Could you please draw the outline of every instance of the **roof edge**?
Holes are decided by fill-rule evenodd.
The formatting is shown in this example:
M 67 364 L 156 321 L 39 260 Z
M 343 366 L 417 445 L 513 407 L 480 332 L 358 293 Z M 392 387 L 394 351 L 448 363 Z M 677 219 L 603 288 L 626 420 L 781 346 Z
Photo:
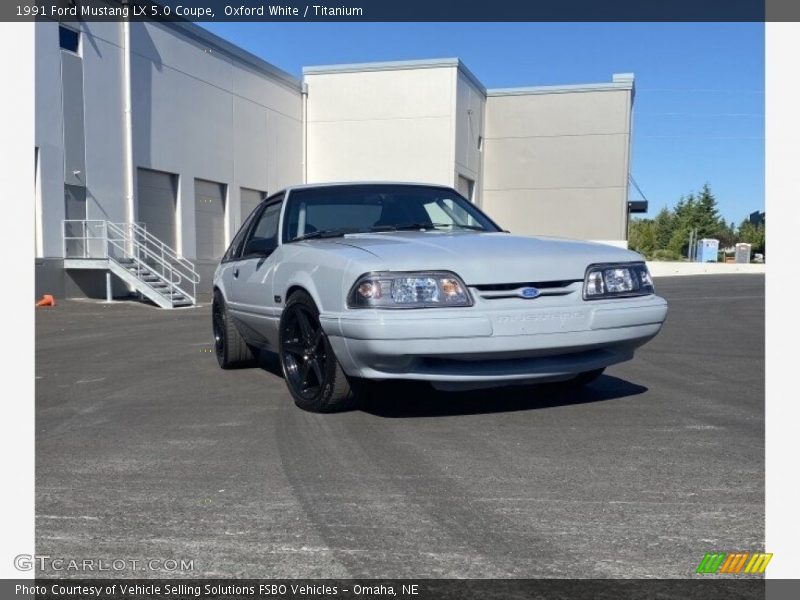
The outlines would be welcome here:
M 460 67 L 461 61 L 457 58 L 440 58 L 438 59 L 406 60 L 402 61 L 384 61 L 360 63 L 351 63 L 311 66 L 303 67 L 303 75 L 326 74 L 379 71 L 402 70 L 429 68 Z
M 584 84 L 554 85 L 489 89 L 485 91 L 488 97 L 564 93 L 574 93 L 604 91 L 624 90 L 633 91 L 635 87 L 635 78 L 633 73 L 623 73 L 621 74 L 614 74 L 611 82 L 592 83 Z
M 396 61 L 388 61 L 310 66 L 303 68 L 303 75 L 334 74 L 364 72 L 422 69 L 433 68 L 457 68 L 481 93 L 486 94 L 486 88 L 482 83 L 466 66 L 459 58 L 455 57 L 445 58 Z
M 232 43 L 204 28 L 192 22 L 183 20 L 175 21 L 160 21 L 159 23 L 167 26 L 196 41 L 206 44 L 231 58 L 240 62 L 298 91 L 302 91 L 302 81 L 289 73 L 275 66 L 254 54 Z

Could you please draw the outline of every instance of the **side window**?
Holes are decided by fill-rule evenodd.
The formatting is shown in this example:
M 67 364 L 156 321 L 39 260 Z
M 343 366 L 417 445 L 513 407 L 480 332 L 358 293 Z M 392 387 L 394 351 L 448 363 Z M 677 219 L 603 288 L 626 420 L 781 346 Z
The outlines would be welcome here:
M 223 262 L 234 260 L 240 256 L 244 240 L 254 218 L 260 211 L 257 207 L 247 218 L 242 225 L 232 241 L 228 249 L 222 259 Z
M 262 211 L 251 231 L 243 250 L 242 257 L 253 256 L 266 256 L 276 249 L 278 245 L 278 228 L 282 203 L 278 202 L 269 205 Z
M 432 222 L 449 224 L 452 223 L 464 225 L 477 226 L 481 225 L 466 210 L 451 199 L 446 198 L 444 199 L 437 199 L 436 201 L 425 204 L 425 209 Z

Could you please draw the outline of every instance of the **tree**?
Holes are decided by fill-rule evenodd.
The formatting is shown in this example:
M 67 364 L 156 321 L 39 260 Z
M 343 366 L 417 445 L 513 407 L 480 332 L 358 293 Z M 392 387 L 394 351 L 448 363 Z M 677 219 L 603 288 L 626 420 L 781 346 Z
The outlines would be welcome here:
M 630 248 L 645 255 L 650 255 L 657 247 L 655 232 L 654 221 L 647 219 L 639 219 L 635 218 L 630 221 L 628 241 Z
M 765 253 L 765 226 L 760 224 L 758 225 L 754 225 L 746 218 L 739 226 L 738 235 L 739 241 L 751 244 L 751 250 L 755 253 Z
M 765 253 L 765 227 L 753 225 L 746 218 L 737 228 L 734 222 L 728 223 L 720 216 L 717 201 L 707 182 L 697 195 L 691 194 L 679 200 L 672 210 L 666 207 L 662 208 L 653 219 L 631 219 L 629 226 L 629 246 L 647 256 L 662 258 L 671 257 L 675 259 L 688 256 L 690 232 L 696 232 L 696 239 L 710 238 L 719 240 L 721 248 L 731 247 L 738 241 L 750 243 L 754 252 Z
M 718 237 L 720 244 L 720 249 L 733 247 L 738 240 L 737 227 L 732 220 L 729 226 L 723 226 L 723 227 L 717 237 Z
M 676 205 L 673 211 L 673 225 L 666 248 L 670 251 L 680 256 L 687 256 L 688 250 L 690 232 L 695 228 L 695 216 L 697 212 L 697 203 L 693 194 L 690 194 L 687 198 L 682 197 Z
M 727 228 L 725 221 L 720 217 L 716 199 L 712 193 L 709 184 L 705 183 L 697 199 L 694 207 L 693 224 L 697 231 L 699 238 L 718 238 Z
M 660 249 L 666 249 L 674 230 L 675 224 L 672 212 L 665 206 L 659 212 L 656 216 L 653 222 L 655 241 L 655 248 Z

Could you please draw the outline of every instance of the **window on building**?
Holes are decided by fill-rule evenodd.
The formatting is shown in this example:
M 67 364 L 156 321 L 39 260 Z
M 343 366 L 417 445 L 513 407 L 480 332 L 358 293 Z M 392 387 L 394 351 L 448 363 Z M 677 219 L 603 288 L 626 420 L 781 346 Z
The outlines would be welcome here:
M 61 49 L 76 53 L 79 51 L 80 37 L 80 33 L 77 31 L 62 25 L 59 28 L 59 41 Z

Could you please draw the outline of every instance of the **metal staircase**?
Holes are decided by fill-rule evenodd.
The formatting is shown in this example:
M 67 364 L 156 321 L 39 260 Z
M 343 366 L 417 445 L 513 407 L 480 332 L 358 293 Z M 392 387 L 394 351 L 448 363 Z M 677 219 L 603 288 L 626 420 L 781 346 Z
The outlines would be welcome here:
M 196 287 L 200 280 L 192 262 L 178 255 L 176 251 L 148 232 L 145 227 L 137 223 L 117 223 L 101 220 L 64 220 L 63 228 L 64 269 L 100 269 L 116 276 L 134 290 L 160 307 L 168 309 L 196 305 Z M 107 285 L 110 293 L 110 279 L 107 274 Z

